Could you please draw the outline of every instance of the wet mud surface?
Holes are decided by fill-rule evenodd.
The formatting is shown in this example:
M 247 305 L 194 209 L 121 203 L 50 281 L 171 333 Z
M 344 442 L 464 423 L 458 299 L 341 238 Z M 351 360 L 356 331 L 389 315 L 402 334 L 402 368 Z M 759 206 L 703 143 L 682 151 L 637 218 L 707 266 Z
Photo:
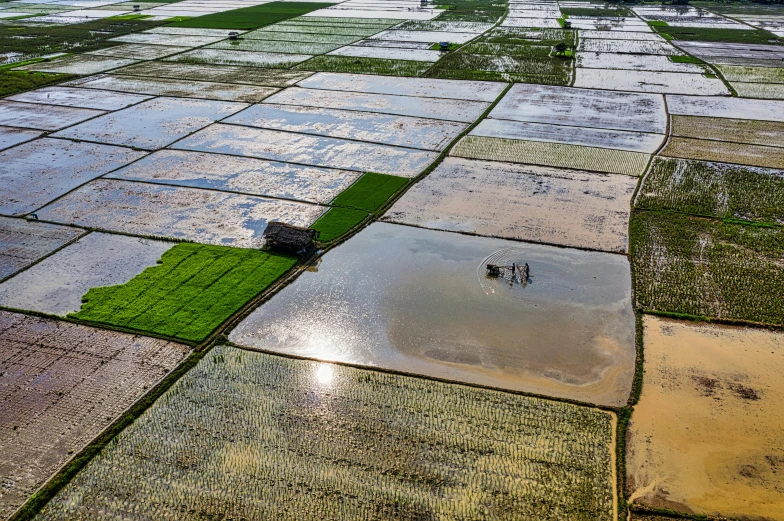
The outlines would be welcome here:
M 621 256 L 515 243 L 505 240 L 472 237 L 377 222 L 323 258 L 316 270 L 305 272 L 293 283 L 244 320 L 230 335 L 230 340 L 241 345 L 314 358 L 341 361 L 609 405 L 626 403 L 631 383 L 635 353 L 628 261 Z M 530 280 L 524 284 L 486 277 L 485 263 L 530 263 Z
M 60 129 L 106 113 L 103 111 L 71 107 L 49 106 L 42 106 L 38 104 L 16 102 L 8 100 L 0 100 L 0 124 L 15 127 L 51 131 Z
M 26 267 L 45 255 L 62 246 L 85 232 L 80 229 L 5 217 L 0 217 L 0 280 Z

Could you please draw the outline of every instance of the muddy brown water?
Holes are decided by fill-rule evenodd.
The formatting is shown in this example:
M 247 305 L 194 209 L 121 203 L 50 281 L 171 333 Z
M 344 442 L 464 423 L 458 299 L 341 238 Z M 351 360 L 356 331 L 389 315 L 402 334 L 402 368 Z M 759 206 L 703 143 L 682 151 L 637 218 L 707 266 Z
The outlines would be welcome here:
M 634 319 L 631 307 L 629 266 L 625 257 L 428 230 L 377 222 L 323 258 L 316 271 L 305 272 L 293 283 L 242 322 L 229 336 L 234 343 L 283 353 L 366 365 L 607 405 L 622 405 L 628 397 L 634 367 Z M 488 279 L 483 266 L 488 262 L 529 263 L 532 278 L 524 285 L 504 279 Z

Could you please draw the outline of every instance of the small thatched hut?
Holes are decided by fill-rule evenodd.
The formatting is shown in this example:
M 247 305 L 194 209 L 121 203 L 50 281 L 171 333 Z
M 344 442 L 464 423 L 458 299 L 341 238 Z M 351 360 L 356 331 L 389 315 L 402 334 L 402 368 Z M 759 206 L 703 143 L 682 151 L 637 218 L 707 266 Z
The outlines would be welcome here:
M 296 253 L 310 248 L 317 236 L 317 231 L 307 228 L 300 227 L 281 222 L 269 222 L 262 236 L 266 239 L 266 245 L 272 249 L 281 250 L 292 253 Z

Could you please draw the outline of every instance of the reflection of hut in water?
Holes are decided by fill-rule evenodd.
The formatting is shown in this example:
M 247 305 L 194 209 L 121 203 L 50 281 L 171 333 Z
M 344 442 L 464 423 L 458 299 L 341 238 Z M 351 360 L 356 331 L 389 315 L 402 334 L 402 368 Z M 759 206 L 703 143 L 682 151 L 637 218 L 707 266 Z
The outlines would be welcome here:
M 310 248 L 317 237 L 318 231 L 307 228 L 300 227 L 281 222 L 269 222 L 263 234 L 266 241 L 266 246 L 272 249 L 284 251 L 291 253 L 296 253 Z

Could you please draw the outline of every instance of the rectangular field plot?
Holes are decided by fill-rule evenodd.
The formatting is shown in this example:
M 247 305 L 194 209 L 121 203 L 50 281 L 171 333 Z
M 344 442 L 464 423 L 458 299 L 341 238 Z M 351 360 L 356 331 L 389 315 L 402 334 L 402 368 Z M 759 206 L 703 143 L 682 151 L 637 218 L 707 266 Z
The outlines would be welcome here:
M 164 46 L 160 45 L 133 44 L 124 44 L 89 52 L 88 54 L 102 56 L 110 56 L 122 58 L 128 58 L 140 60 L 154 60 L 189 50 L 191 47 Z
M 280 105 L 266 103 L 253 106 L 223 121 L 224 122 L 270 129 L 343 138 L 429 150 L 442 150 L 466 128 L 467 124 L 447 121 L 354 111 Z
M 578 52 L 576 58 L 577 66 L 582 68 L 599 69 L 613 69 L 670 72 L 700 74 L 704 73 L 705 69 L 699 65 L 690 63 L 677 63 L 672 61 L 666 56 L 638 54 L 605 53 L 595 52 Z
M 92 288 L 84 295 L 82 309 L 70 316 L 94 323 L 108 324 L 136 330 L 151 332 L 192 342 L 201 341 L 223 322 L 255 296 L 272 284 L 296 264 L 297 258 L 263 251 L 216 246 L 181 243 L 164 252 L 158 262 L 122 285 Z
M 784 68 L 764 67 L 750 67 L 722 65 L 717 67 L 725 78 L 731 82 L 768 83 L 784 83 Z
M 242 41 L 250 41 L 254 40 L 270 42 L 312 43 L 329 44 L 345 45 L 362 40 L 362 36 L 315 33 L 306 33 L 300 32 L 296 33 L 273 30 L 267 28 L 264 28 L 248 33 L 242 36 Z
M 113 515 L 133 509 L 142 517 L 179 517 L 182 508 L 250 519 L 295 517 L 302 521 L 381 518 L 424 519 L 510 518 L 555 521 L 567 513 L 599 521 L 613 520 L 612 462 L 614 415 L 597 409 L 540 399 L 328 364 L 277 357 L 219 345 L 69 483 L 39 516 L 42 520 Z M 194 413 L 202 419 L 183 433 Z M 340 423 L 330 419 L 333 413 L 341 415 Z M 429 408 L 421 406 L 426 396 Z
M 0 466 L 0 478 L 3 484 L 0 494 L 0 516 L 7 519 L 33 493 L 79 450 L 113 422 L 130 406 L 176 366 L 190 351 L 186 346 L 161 340 L 96 329 L 80 325 L 0 311 L 0 364 L 3 368 L 3 384 L 0 388 L 0 450 L 3 456 Z
M 781 325 L 784 321 L 784 299 L 780 299 L 784 286 L 784 274 L 780 265 L 784 249 L 784 228 L 752 226 L 711 220 L 672 213 L 644 211 L 633 215 L 631 222 L 631 252 L 636 274 L 636 295 L 639 306 L 650 310 Z
M 667 117 L 663 97 L 657 94 L 629 93 L 551 86 L 516 84 L 507 93 L 490 113 L 490 118 L 577 126 L 665 134 L 667 130 Z
M 0 100 L 0 125 L 51 131 L 67 127 L 91 118 L 105 114 L 105 111 L 71 107 L 63 107 L 52 105 L 47 106 L 31 103 L 24 103 L 7 100 Z
M 784 147 L 784 122 L 775 122 L 693 116 L 682 116 L 674 115 L 672 118 L 671 135 L 681 137 L 704 139 L 778 147 Z
M 732 82 L 732 86 L 740 97 L 784 100 L 784 83 L 767 84 L 759 83 L 752 83 Z
M 666 136 L 659 134 L 600 129 L 562 125 L 555 125 L 487 118 L 479 123 L 468 135 L 478 136 L 570 144 L 647 153 L 651 154 L 657 151 Z
M 646 316 L 644 323 L 646 370 L 642 396 L 635 407 L 627 437 L 627 491 L 636 504 L 698 514 L 729 516 L 734 519 L 784 519 L 784 478 L 780 470 L 784 457 L 784 414 L 780 405 L 784 397 L 781 375 L 784 370 L 784 334 L 767 330 L 685 322 Z
M 240 345 L 294 355 L 361 364 L 417 374 L 610 405 L 626 403 L 634 365 L 634 320 L 631 307 L 629 265 L 624 256 L 543 246 L 376 222 L 324 256 L 317 272 L 306 272 L 242 322 L 230 335 L 230 340 Z M 530 280 L 486 277 L 485 264 L 530 264 Z M 356 280 L 372 280 L 373 284 L 356 284 Z M 307 326 L 302 326 L 302 316 L 308 317 Z M 335 310 L 340 310 L 340 319 L 335 321 Z
M 0 126 L 0 151 L 34 139 L 42 134 L 42 132 L 33 130 L 24 129 L 2 126 Z
M 311 58 L 313 55 L 301 54 L 294 54 L 229 50 L 217 49 L 197 49 L 185 53 L 166 58 L 167 61 L 196 64 L 229 65 L 259 67 L 290 67 Z
M 238 51 L 265 52 L 279 53 L 302 54 L 312 55 L 326 53 L 338 48 L 342 44 L 330 43 L 308 42 L 276 41 L 270 40 L 242 39 L 240 40 L 229 40 L 210 45 L 208 49 L 220 49 Z
M 438 153 L 405 148 L 333 138 L 254 128 L 235 125 L 216 124 L 186 138 L 175 145 L 177 149 L 228 154 L 332 168 L 381 173 L 406 177 L 415 177 L 438 157 Z
M 125 236 L 100 233 L 90 233 L 0 285 L 0 305 L 11 308 L 64 316 L 80 310 L 83 296 L 90 288 L 125 283 L 149 266 L 153 266 L 165 251 L 172 247 L 174 243 Z
M 409 190 L 384 216 L 384 220 L 449 231 L 460 231 L 482 235 L 615 252 L 625 252 L 627 248 L 627 233 L 630 201 L 638 180 L 627 176 L 606 175 L 543 167 L 525 167 L 508 163 L 476 161 L 448 158 L 433 172 Z
M 636 198 L 635 206 L 639 208 L 675 211 L 697 215 L 707 215 L 722 218 L 739 219 L 784 224 L 784 171 L 691 160 L 658 158 L 653 161 Z
M 296 69 L 306 71 L 371 75 L 407 77 L 414 77 L 422 75 L 431 67 L 433 63 L 405 60 L 393 60 L 373 58 L 356 58 L 343 56 L 321 55 L 312 58 L 296 66 Z
M 712 140 L 675 137 L 671 137 L 660 154 L 664 156 L 703 160 L 775 168 L 784 168 L 784 148 L 780 148 Z
M 351 74 L 320 73 L 311 76 L 298 83 L 299 87 L 345 92 L 349 91 L 376 94 L 383 94 L 403 96 L 447 98 L 454 100 L 465 100 L 491 103 L 504 91 L 505 85 L 494 82 L 407 78 L 381 78 L 372 76 Z
M 135 147 L 150 150 L 161 148 L 197 130 L 246 108 L 248 104 L 219 101 L 161 97 L 149 100 L 134 106 L 61 131 L 55 136 L 76 139 L 81 139 Z
M 726 95 L 730 94 L 723 82 L 718 78 L 710 78 L 704 75 L 674 72 L 657 72 L 634 70 L 614 70 L 577 68 L 574 85 L 577 87 L 623 91 L 696 95 L 706 96 L 713 95 Z
M 281 87 L 289 86 L 311 75 L 312 73 L 299 71 L 223 65 L 188 64 L 165 62 L 147 62 L 123 68 L 117 71 L 118 74 L 182 80 L 203 81 Z
M 142 157 L 145 153 L 124 148 L 104 145 L 47 138 L 43 138 L 0 152 L 0 214 L 22 215 L 31 212 L 82 184 Z
M 0 217 L 0 281 L 22 269 L 86 232 L 81 229 L 4 217 Z
M 48 62 L 40 62 L 24 66 L 17 68 L 20 70 L 55 73 L 82 75 L 87 75 L 101 73 L 113 69 L 133 64 L 138 63 L 139 59 L 133 59 L 88 55 L 90 54 L 76 54 L 54 59 Z
M 149 99 L 149 96 L 142 96 L 131 94 L 106 91 L 94 91 L 68 87 L 58 86 L 56 87 L 47 87 L 12 96 L 8 98 L 14 101 L 52 105 L 67 107 L 75 107 L 108 111 L 118 110 Z
M 742 99 L 738 98 L 667 95 L 668 110 L 670 114 L 677 115 L 700 116 L 722 118 L 784 122 L 784 101 Z
M 183 151 L 160 150 L 106 177 L 117 179 L 148 182 L 209 189 L 322 203 L 326 204 L 360 177 L 358 172 L 267 161 L 251 158 Z
M 95 180 L 37 212 L 41 219 L 65 223 L 82 224 L 88 227 L 137 235 L 184 239 L 206 243 L 250 248 L 262 246 L 262 234 L 269 220 L 278 220 L 300 226 L 308 226 L 325 210 L 321 206 L 209 190 L 113 180 Z
M 669 56 L 684 55 L 684 53 L 673 46 L 661 37 L 656 36 L 654 40 L 632 40 L 625 38 L 613 39 L 595 38 L 592 36 L 588 37 L 584 37 L 581 31 L 580 39 L 577 50 L 581 52 L 616 53 L 622 53 L 646 55 L 660 55 Z M 635 36 L 640 33 L 634 33 Z
M 116 42 L 168 46 L 193 47 L 197 47 L 217 42 L 228 37 L 227 31 L 223 35 L 215 36 L 193 35 L 169 34 L 161 34 L 143 32 L 129 34 L 114 38 L 109 41 Z
M 71 81 L 68 85 L 76 85 L 89 89 L 103 89 L 150 94 L 158 96 L 191 97 L 227 101 L 257 102 L 278 91 L 278 88 L 261 86 L 173 79 L 169 78 L 156 78 L 120 75 L 102 75 Z
M 346 46 L 329 53 L 332 55 L 365 58 L 374 58 L 400 60 L 407 60 L 429 62 L 434 62 L 439 60 L 441 56 L 440 51 L 403 49 L 378 47 L 352 46 Z
M 269 103 L 274 103 L 315 107 L 383 113 L 470 123 L 477 119 L 488 107 L 489 103 L 474 101 L 432 98 L 424 98 L 411 96 L 355 92 L 344 92 L 306 88 L 292 87 L 276 94 L 265 101 Z
M 474 159 L 530 164 L 591 171 L 623 174 L 631 176 L 643 175 L 650 156 L 644 153 L 550 142 L 519 140 L 468 135 L 461 139 L 450 152 L 452 156 Z

